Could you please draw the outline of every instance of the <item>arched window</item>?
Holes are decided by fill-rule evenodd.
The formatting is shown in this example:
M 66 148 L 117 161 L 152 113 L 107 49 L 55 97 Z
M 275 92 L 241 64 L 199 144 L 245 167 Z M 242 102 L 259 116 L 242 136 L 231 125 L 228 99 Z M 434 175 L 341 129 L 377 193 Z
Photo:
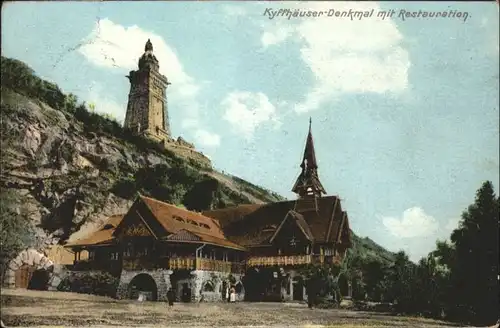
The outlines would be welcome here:
M 204 292 L 214 292 L 214 288 L 213 284 L 209 281 L 207 281 L 204 286 L 203 289 Z

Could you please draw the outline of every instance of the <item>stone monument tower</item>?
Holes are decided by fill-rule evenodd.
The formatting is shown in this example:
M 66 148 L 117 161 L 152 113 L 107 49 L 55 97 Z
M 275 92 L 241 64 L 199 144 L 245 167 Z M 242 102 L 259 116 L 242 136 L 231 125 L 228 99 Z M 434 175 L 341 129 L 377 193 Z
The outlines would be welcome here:
M 149 38 L 145 46 L 145 51 L 138 61 L 138 70 L 130 72 L 127 77 L 131 83 L 124 126 L 134 133 L 144 135 L 160 142 L 166 142 L 170 140 L 171 136 L 168 114 L 166 96 L 166 90 L 169 83 L 166 77 L 159 72 L 159 63 L 153 52 L 153 46 Z

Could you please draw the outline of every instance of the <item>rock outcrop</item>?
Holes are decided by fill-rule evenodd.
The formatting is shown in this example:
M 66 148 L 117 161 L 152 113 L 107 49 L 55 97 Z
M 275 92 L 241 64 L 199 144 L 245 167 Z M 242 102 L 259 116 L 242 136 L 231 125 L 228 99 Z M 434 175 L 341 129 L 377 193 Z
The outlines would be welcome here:
M 22 206 L 18 210 L 28 214 L 39 228 L 40 237 L 48 245 L 81 238 L 99 226 L 109 216 L 126 212 L 134 200 L 120 196 L 113 192 L 113 186 L 119 181 L 125 179 L 134 180 L 134 175 L 139 169 L 160 164 L 170 165 L 175 161 L 184 160 L 187 167 L 193 163 L 171 154 L 142 148 L 130 142 L 105 133 L 97 133 L 87 125 L 77 120 L 72 114 L 54 109 L 39 101 L 25 96 L 8 89 L 2 88 L 2 154 L 3 170 L 0 181 L 3 187 L 14 191 L 22 201 Z M 259 198 L 251 195 L 248 189 L 236 188 L 237 182 L 228 183 L 229 176 L 219 174 L 214 175 L 212 170 L 208 168 L 191 166 L 200 175 L 210 176 L 230 193 L 239 197 L 236 202 L 243 198 L 249 202 L 259 202 L 274 201 L 273 196 Z M 223 197 L 229 198 L 234 197 L 229 194 Z

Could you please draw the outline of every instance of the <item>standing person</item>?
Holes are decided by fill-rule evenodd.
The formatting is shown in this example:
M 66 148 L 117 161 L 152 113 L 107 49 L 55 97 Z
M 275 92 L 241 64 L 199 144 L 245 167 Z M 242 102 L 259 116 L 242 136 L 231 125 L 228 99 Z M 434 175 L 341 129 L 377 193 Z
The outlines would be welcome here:
M 226 287 L 225 295 L 225 299 L 228 303 L 230 301 L 229 292 L 229 286 Z
M 309 279 L 306 284 L 307 294 L 307 298 L 308 306 L 311 310 L 312 309 L 315 301 L 315 289 L 311 280 L 312 279 Z
M 174 305 L 174 301 L 175 297 L 174 293 L 170 287 L 167 292 L 167 298 L 169 306 L 170 307 L 172 307 Z
M 236 294 L 235 289 L 236 288 L 232 287 L 230 293 L 230 302 L 235 302 L 236 300 Z

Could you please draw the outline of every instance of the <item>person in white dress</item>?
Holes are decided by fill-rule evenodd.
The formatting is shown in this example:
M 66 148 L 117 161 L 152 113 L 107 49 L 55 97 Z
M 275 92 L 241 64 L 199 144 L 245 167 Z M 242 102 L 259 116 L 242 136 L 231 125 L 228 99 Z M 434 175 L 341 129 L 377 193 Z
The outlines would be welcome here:
M 230 293 L 230 302 L 235 302 L 236 300 L 236 293 L 234 287 L 232 287 Z

